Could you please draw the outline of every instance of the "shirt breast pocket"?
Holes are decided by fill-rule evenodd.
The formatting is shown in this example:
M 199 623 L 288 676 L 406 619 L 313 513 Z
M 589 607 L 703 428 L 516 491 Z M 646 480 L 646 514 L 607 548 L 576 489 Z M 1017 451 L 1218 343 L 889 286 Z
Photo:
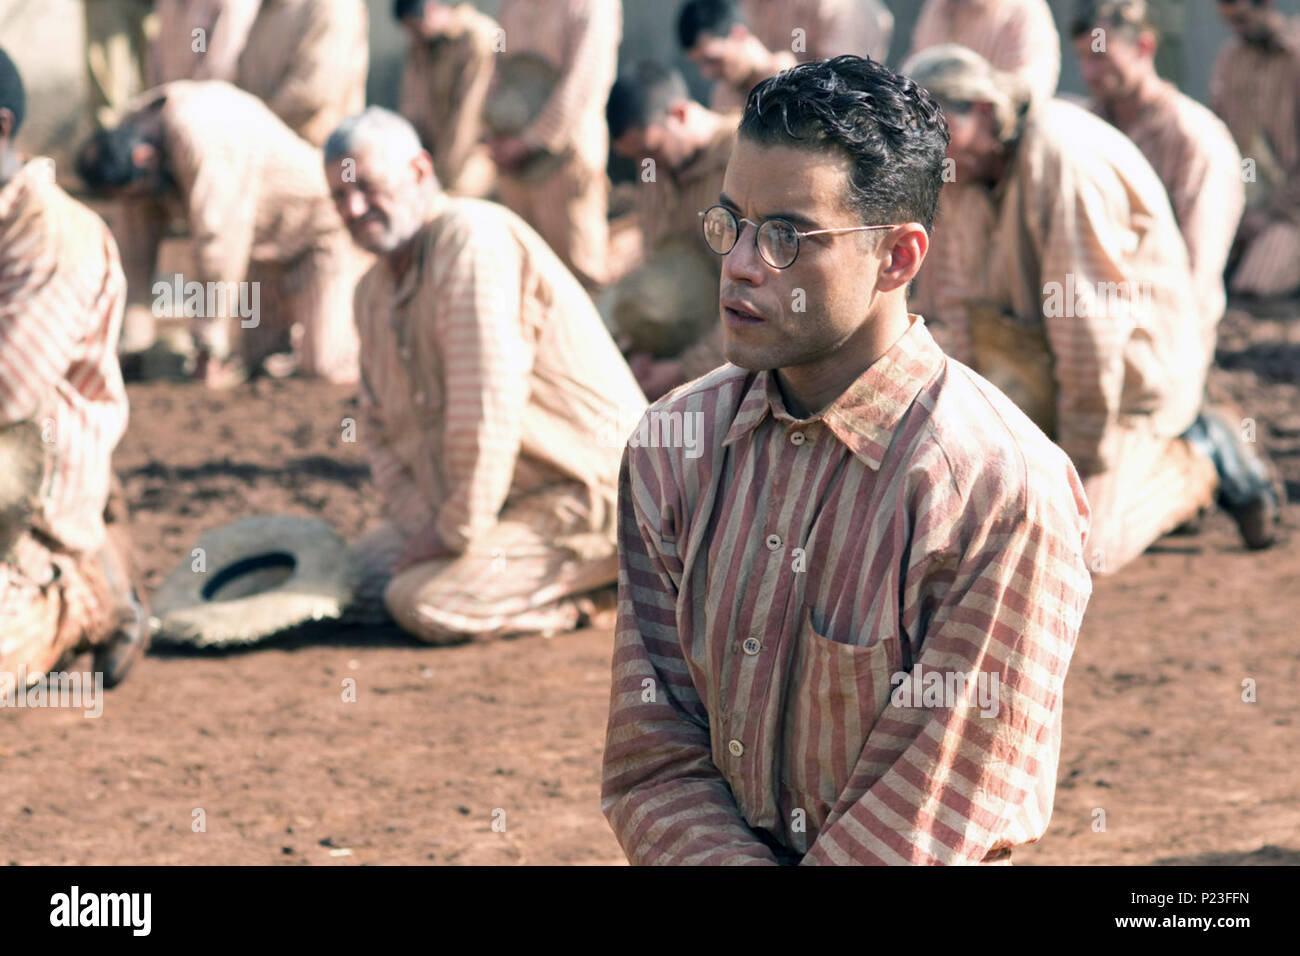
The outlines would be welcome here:
M 869 734 L 889 701 L 892 675 L 900 669 L 901 652 L 897 633 L 882 634 L 872 643 L 860 645 L 839 641 L 817 632 L 810 607 L 802 610 L 791 653 L 789 681 L 783 710 L 782 741 L 782 781 L 798 795 L 824 803 L 826 812 L 845 788 Z M 819 818 L 825 814 L 813 806 L 806 806 L 810 817 Z

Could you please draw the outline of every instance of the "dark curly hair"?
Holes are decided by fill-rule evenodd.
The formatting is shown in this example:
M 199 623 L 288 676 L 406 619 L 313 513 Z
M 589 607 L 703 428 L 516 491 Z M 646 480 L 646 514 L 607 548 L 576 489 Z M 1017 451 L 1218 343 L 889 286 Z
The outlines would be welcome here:
M 931 230 L 942 184 L 949 134 L 942 110 L 929 93 L 907 78 L 870 59 L 849 55 L 802 64 L 764 80 L 750 91 L 738 134 L 760 145 L 781 145 L 810 150 L 840 149 L 853 162 L 846 204 L 868 224 L 917 221 Z
M 13 122 L 10 136 L 16 135 L 22 125 L 26 110 L 26 100 L 23 82 L 15 64 L 3 48 L 0 48 L 0 109 L 9 109 L 13 115 Z

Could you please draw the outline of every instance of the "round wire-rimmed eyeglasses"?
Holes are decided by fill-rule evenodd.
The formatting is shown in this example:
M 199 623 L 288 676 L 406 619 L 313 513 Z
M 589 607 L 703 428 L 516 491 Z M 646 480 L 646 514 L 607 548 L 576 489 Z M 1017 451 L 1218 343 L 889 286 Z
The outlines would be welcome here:
M 714 253 L 724 256 L 731 252 L 739 240 L 742 222 L 756 227 L 756 244 L 760 255 L 767 264 L 776 269 L 788 269 L 798 257 L 801 240 L 809 236 L 838 234 L 876 229 L 894 228 L 895 224 L 874 225 L 814 230 L 801 232 L 787 220 L 779 218 L 768 219 L 760 223 L 738 216 L 726 206 L 715 205 L 699 213 L 705 242 Z

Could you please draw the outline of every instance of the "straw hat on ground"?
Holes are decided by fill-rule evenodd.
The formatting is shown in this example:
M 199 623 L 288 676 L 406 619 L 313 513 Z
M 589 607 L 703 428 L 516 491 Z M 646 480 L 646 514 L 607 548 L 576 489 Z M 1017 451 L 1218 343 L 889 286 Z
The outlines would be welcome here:
M 202 534 L 197 546 L 201 553 L 189 552 L 152 598 L 157 642 L 205 647 L 251 644 L 308 621 L 338 618 L 352 600 L 357 574 L 346 541 L 324 522 L 295 516 L 271 515 L 246 518 Z

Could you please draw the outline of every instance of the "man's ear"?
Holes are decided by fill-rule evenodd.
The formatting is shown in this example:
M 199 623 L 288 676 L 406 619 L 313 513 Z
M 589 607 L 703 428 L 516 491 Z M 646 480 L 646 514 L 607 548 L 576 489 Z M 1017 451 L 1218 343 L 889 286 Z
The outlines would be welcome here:
M 132 149 L 132 163 L 139 169 L 155 170 L 158 166 L 158 152 L 152 144 L 142 142 L 135 145 Z
M 1154 32 L 1147 30 L 1143 30 L 1137 38 L 1136 47 L 1141 55 L 1148 58 L 1154 58 L 1157 48 L 1157 40 Z
M 416 178 L 418 182 L 425 182 L 433 179 L 435 171 L 433 161 L 430 153 L 424 150 L 422 150 L 412 158 L 410 162 L 416 173 Z
M 881 242 L 881 263 L 877 278 L 877 289 L 882 292 L 889 292 L 908 285 L 921 269 L 929 247 L 929 234 L 920 223 L 910 222 L 894 227 Z
M 683 99 L 674 102 L 668 108 L 668 114 L 671 119 L 680 124 L 685 121 L 690 108 L 688 100 Z
M 12 137 L 15 117 L 13 111 L 7 108 L 0 108 L 0 139 L 8 139 Z

